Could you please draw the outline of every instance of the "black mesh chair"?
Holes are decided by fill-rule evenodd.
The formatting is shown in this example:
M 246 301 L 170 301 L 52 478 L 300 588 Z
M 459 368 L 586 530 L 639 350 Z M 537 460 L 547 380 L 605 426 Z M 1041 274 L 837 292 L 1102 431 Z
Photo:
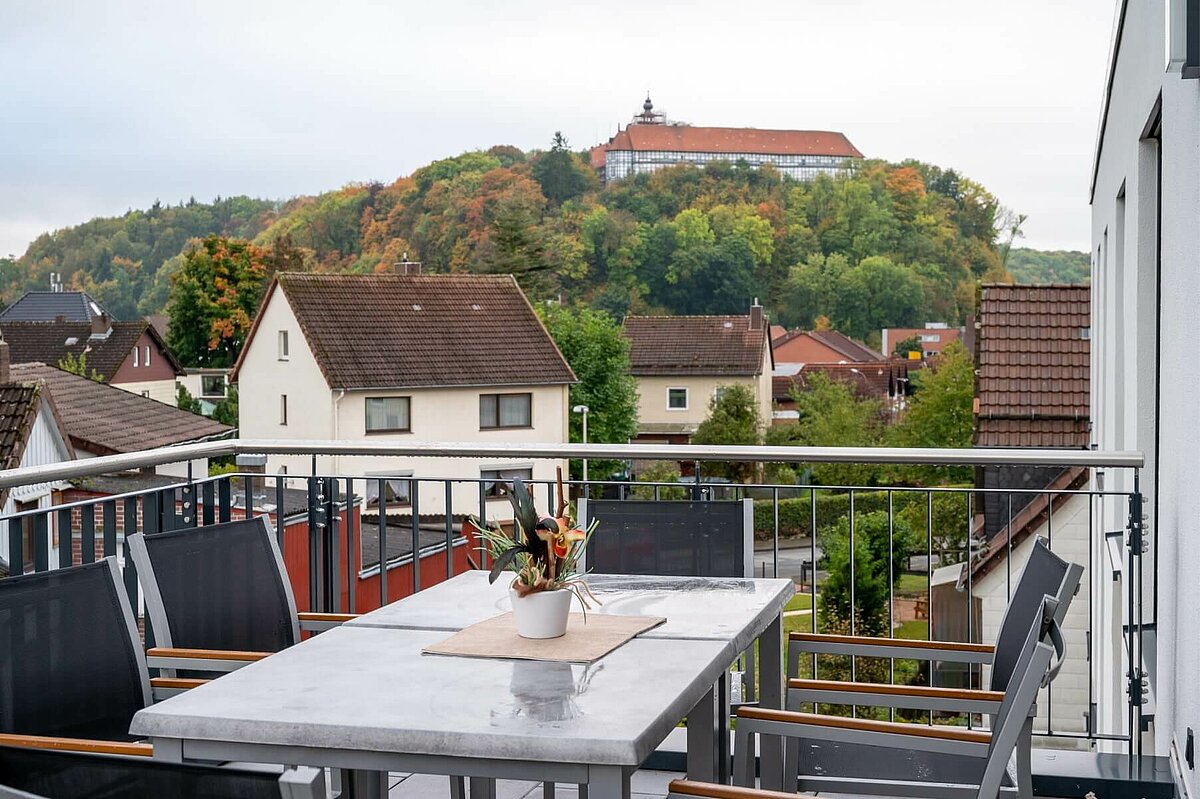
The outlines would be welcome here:
M 806 703 L 857 705 L 990 715 L 994 727 L 1006 691 L 1018 666 L 1029 631 L 1029 620 L 1040 611 L 1047 596 L 1053 598 L 1054 625 L 1061 626 L 1082 578 L 1083 566 L 1062 559 L 1052 552 L 1044 539 L 1037 538 L 1005 613 L 994 646 L 983 644 L 805 633 L 791 633 L 789 645 L 787 709 L 797 710 Z M 796 678 L 803 653 L 950 661 L 991 665 L 989 690 L 954 689 L 908 685 L 896 686 L 854 682 L 837 682 Z M 1025 719 L 1016 748 L 1017 790 L 1022 799 L 1031 798 L 1030 772 L 1032 717 Z M 812 746 L 820 748 L 820 735 L 810 735 Z M 812 755 L 809 746 L 803 752 Z
M 301 630 L 322 631 L 355 617 L 351 614 L 297 613 L 294 597 L 271 524 L 265 516 L 206 526 L 130 536 L 127 541 L 145 594 L 146 606 L 157 645 L 148 652 L 150 666 L 194 672 L 231 671 L 299 642 Z
M 0 786 L 53 799 L 150 796 L 219 797 L 313 796 L 324 789 L 323 772 L 289 770 L 286 789 L 278 773 L 217 768 L 181 767 L 150 761 L 152 745 L 133 740 L 127 731 L 133 715 L 151 701 L 151 688 L 140 636 L 113 557 L 95 563 L 0 580 Z

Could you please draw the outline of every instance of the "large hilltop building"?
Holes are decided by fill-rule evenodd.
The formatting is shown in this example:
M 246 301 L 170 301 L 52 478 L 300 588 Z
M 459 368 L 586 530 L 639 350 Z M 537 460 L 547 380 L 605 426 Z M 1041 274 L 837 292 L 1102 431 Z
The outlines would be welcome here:
M 652 172 L 667 166 L 684 163 L 702 166 L 712 161 L 745 162 L 754 167 L 770 164 L 786 176 L 799 180 L 809 180 L 822 173 L 833 174 L 843 169 L 847 159 L 860 159 L 864 156 L 841 132 L 824 131 L 772 130 L 749 128 L 703 127 L 668 121 L 664 113 L 655 111 L 648 95 L 642 111 L 606 143 L 591 149 L 591 163 L 605 182 L 618 180 L 633 174 Z

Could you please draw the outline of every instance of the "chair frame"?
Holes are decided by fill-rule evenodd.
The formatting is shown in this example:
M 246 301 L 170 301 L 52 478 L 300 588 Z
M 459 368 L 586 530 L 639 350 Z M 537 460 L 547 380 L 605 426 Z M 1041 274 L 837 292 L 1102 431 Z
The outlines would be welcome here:
M 137 570 L 144 594 L 146 607 L 154 632 L 157 646 L 147 651 L 149 666 L 171 671 L 178 669 L 229 673 L 261 659 L 272 653 L 229 650 L 211 650 L 174 647 L 170 624 L 145 538 L 145 532 L 128 536 L 129 551 Z M 297 612 L 295 598 L 273 527 L 265 514 L 253 517 L 197 528 L 201 530 L 223 525 L 258 525 L 267 542 L 286 603 L 294 642 L 299 644 L 302 631 L 319 632 L 330 629 L 354 618 L 359 614 L 350 614 Z M 172 676 L 173 683 L 156 686 L 160 696 L 165 697 L 194 686 L 184 685 Z M 188 529 L 169 531 L 164 535 L 187 535 Z

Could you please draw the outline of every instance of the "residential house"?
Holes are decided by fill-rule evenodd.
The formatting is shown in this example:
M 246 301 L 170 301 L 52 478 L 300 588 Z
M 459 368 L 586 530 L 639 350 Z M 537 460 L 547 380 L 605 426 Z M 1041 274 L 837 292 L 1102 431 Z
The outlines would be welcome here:
M 833 381 L 846 385 L 858 399 L 880 400 L 886 411 L 897 412 L 902 409 L 908 389 L 908 363 L 899 359 L 889 359 L 874 362 L 778 364 L 772 378 L 774 406 L 773 419 L 778 423 L 798 418 L 793 397 L 795 392 L 807 390 L 810 378 L 817 373 Z
M 280 273 L 271 281 L 230 380 L 239 386 L 240 436 L 252 439 L 424 442 L 565 443 L 568 439 L 568 388 L 577 379 L 512 277 L 452 275 L 323 275 Z M 454 500 L 478 507 L 481 479 L 488 501 L 487 513 L 498 517 L 507 514 L 502 482 L 516 476 L 552 481 L 557 463 L 520 458 L 467 459 L 461 458 L 318 457 L 317 468 L 324 474 L 386 476 L 389 508 L 411 503 L 409 475 L 466 479 L 453 485 Z M 266 466 L 269 473 L 308 474 L 313 466 L 307 456 L 271 455 Z M 434 512 L 446 504 L 442 485 L 434 486 L 416 498 L 421 512 Z M 370 503 L 378 500 L 378 481 L 369 479 L 361 489 Z
M 1000 284 L 982 286 L 976 330 L 977 402 L 974 429 L 975 447 L 997 448 L 1085 449 L 1089 439 L 1090 350 L 1088 334 L 1090 302 L 1088 286 L 1016 286 Z M 1087 470 L 1080 468 L 1008 466 L 983 468 L 977 471 L 977 484 L 988 491 L 977 494 L 973 532 L 982 549 L 959 576 L 959 590 L 970 589 L 980 621 L 972 627 L 977 641 L 994 641 L 1007 609 L 1009 595 L 1037 537 L 1048 539 L 1053 551 L 1072 562 L 1089 565 L 1091 499 L 1084 493 L 1055 493 L 1084 490 L 1088 481 Z M 1091 713 L 1089 684 L 1092 679 L 1088 635 L 1092 598 L 1082 595 L 1073 601 L 1064 624 L 1068 655 L 1051 692 L 1038 701 L 1039 719 L 1034 728 L 1044 729 L 1051 714 L 1058 730 L 1083 733 Z M 1044 745 L 1071 746 L 1071 739 L 1056 739 Z M 1083 585 L 1089 585 L 1090 577 L 1085 571 Z
M 927 360 L 938 355 L 951 343 L 963 339 L 964 328 L 953 328 L 942 322 L 929 322 L 922 328 L 884 328 L 881 332 L 881 348 L 885 354 L 891 355 L 898 344 L 914 337 L 920 341 L 919 360 Z M 903 356 L 912 358 L 911 352 Z
M 637 380 L 639 433 L 636 441 L 644 443 L 687 443 L 708 414 L 711 402 L 726 386 L 743 385 L 750 389 L 756 399 L 760 416 L 767 424 L 772 417 L 772 375 L 774 360 L 762 307 L 755 303 L 747 315 L 713 316 L 627 316 L 622 329 L 630 342 L 631 373 Z
M 49 465 L 74 459 L 75 455 L 71 442 L 55 406 L 50 389 L 43 382 L 23 380 L 11 373 L 8 358 L 9 347 L 0 340 L 0 469 L 6 470 L 23 467 Z M 0 490 L 0 506 L 4 515 L 53 506 L 57 493 L 67 484 L 58 482 L 44 482 Z M 35 527 L 27 523 L 22 530 L 22 559 L 27 569 L 35 563 Z M 0 570 L 7 574 L 8 564 L 2 560 L 11 552 L 9 538 L 14 532 L 11 525 L 1 525 L 0 530 Z
M 0 321 L 0 333 L 10 346 L 13 363 L 39 362 L 56 366 L 69 359 L 82 366 L 87 375 L 117 388 L 172 405 L 176 402 L 176 379 L 184 370 L 157 330 L 145 320 L 126 322 L 113 321 L 105 312 L 91 317 L 90 321 L 72 321 L 62 318 L 51 321 Z
M 54 291 L 33 291 L 27 292 L 0 313 L 0 322 L 36 321 L 45 322 L 53 322 L 60 319 L 71 322 L 90 322 L 95 317 L 106 315 L 107 311 L 95 299 L 85 292 Z
M 1119 0 L 1103 93 L 1091 184 L 1092 332 L 1092 444 L 1105 450 L 1138 450 L 1147 456 L 1136 485 L 1145 498 L 1145 551 L 1134 551 L 1143 576 L 1142 591 L 1129 598 L 1135 575 L 1125 574 L 1126 547 L 1117 545 L 1120 587 L 1097 597 L 1097 618 L 1110 618 L 1132 600 L 1157 639 L 1140 663 L 1129 664 L 1115 658 L 1099 664 L 1103 678 L 1096 683 L 1100 731 L 1126 729 L 1125 701 L 1130 666 L 1143 671 L 1155 701 L 1146 750 L 1171 759 L 1179 796 L 1196 796 L 1200 788 L 1190 755 L 1200 713 L 1200 682 L 1195 676 L 1200 657 L 1200 640 L 1189 620 L 1200 603 L 1200 540 L 1195 527 L 1200 515 L 1200 492 L 1193 483 L 1200 470 L 1200 415 L 1196 414 L 1199 386 L 1194 343 L 1200 339 L 1200 272 L 1195 268 L 1200 247 L 1200 8 L 1194 0 Z M 1102 531 L 1124 528 L 1130 508 L 1114 496 L 1099 504 L 1093 536 L 1096 563 L 1111 563 Z M 1135 477 L 1115 471 L 1097 473 L 1095 485 L 1109 491 L 1133 491 Z M 1097 634 L 1123 640 L 1124 630 L 1108 627 Z
M 200 405 L 200 413 L 210 417 L 217 405 L 229 396 L 229 376 L 231 369 L 221 368 L 189 367 L 185 374 L 178 376 L 177 381 Z
M 839 332 L 832 330 L 821 331 L 795 331 L 772 341 L 776 364 L 843 363 L 864 363 L 886 361 L 886 356 Z

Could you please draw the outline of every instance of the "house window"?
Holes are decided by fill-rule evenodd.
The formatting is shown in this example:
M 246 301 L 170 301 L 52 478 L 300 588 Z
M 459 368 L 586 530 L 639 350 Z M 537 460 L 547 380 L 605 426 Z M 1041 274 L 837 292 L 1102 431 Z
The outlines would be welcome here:
M 144 361 L 143 359 L 144 366 L 151 366 L 151 348 L 148 344 L 144 348 Z
M 150 391 L 148 390 L 142 390 L 141 392 L 141 396 L 144 397 L 149 398 L 150 396 Z
M 280 394 L 280 426 L 286 426 L 288 422 L 288 399 L 286 394 Z
M 714 389 L 713 396 L 715 401 L 719 403 L 728 392 L 730 387 L 726 386 L 719 386 Z M 686 398 L 685 400 L 685 406 L 686 404 Z
M 366 413 L 366 432 L 410 432 L 410 396 L 396 397 L 368 398 L 365 403 Z
M 381 479 L 368 474 L 365 482 L 366 490 L 366 502 L 369 507 L 379 507 L 380 484 L 382 483 L 385 491 L 384 498 L 387 505 L 410 505 L 410 481 L 404 478 L 411 476 L 411 472 L 396 473 L 392 471 L 386 479 Z
M 480 394 L 480 429 L 499 428 L 527 428 L 532 426 L 531 413 L 532 395 L 528 393 L 516 393 L 512 394 Z
M 532 466 L 515 466 L 481 470 L 481 477 L 484 481 L 484 493 L 487 498 L 506 497 L 510 492 L 512 479 L 519 478 L 528 481 L 532 481 Z
M 688 410 L 688 389 L 684 387 L 667 388 L 667 410 Z
M 201 397 L 223 398 L 226 394 L 226 382 L 223 375 L 201 375 Z
M 140 367 L 140 349 L 136 346 L 132 350 L 133 360 L 133 367 Z
M 278 353 L 277 358 L 281 361 L 285 361 L 289 360 L 289 348 L 288 331 L 284 330 L 280 330 L 278 333 Z

